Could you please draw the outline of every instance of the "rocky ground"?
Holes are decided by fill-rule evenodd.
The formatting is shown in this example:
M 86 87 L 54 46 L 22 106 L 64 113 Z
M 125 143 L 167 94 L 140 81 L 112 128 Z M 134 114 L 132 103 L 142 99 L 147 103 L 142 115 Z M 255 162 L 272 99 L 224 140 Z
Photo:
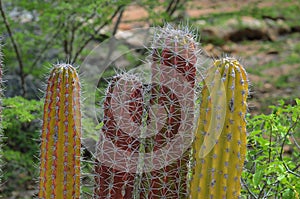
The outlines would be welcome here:
M 189 19 L 189 24 L 199 32 L 204 54 L 214 58 L 224 55 L 230 55 L 239 58 L 246 68 L 249 74 L 249 79 L 251 83 L 250 110 L 253 114 L 264 112 L 268 112 L 268 106 L 275 103 L 279 98 L 287 99 L 288 103 L 293 103 L 293 98 L 299 97 L 300 87 L 297 83 L 300 79 L 300 26 L 296 11 L 299 7 L 300 3 L 296 1 L 265 1 L 249 0 L 243 1 L 227 0 L 223 1 L 205 0 L 197 0 L 188 3 L 184 16 Z M 150 26 L 147 20 L 148 13 L 141 6 L 133 5 L 127 8 L 122 19 L 117 37 L 121 38 L 125 38 L 132 33 L 134 35 L 134 28 L 146 28 Z M 134 46 L 140 38 L 131 38 L 127 41 Z

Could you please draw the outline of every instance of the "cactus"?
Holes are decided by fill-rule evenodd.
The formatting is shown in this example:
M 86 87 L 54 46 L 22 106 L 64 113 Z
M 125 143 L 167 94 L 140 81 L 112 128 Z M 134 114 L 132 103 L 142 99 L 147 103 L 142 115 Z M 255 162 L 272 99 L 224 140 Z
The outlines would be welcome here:
M 237 60 L 230 58 L 223 58 L 214 62 L 214 65 L 208 72 L 201 95 L 200 115 L 197 124 L 196 137 L 193 143 L 193 147 L 194 153 L 193 157 L 195 161 L 193 171 L 193 175 L 191 180 L 189 197 L 192 199 L 213 198 L 219 199 L 224 198 L 239 198 L 241 186 L 240 180 L 246 152 L 246 125 L 245 116 L 247 109 L 247 105 L 246 101 L 248 93 L 248 84 L 246 72 Z M 224 115 L 224 123 L 221 121 Z
M 166 26 L 158 30 L 154 36 L 154 40 L 152 46 L 153 50 L 152 55 L 152 82 L 157 82 L 157 85 L 153 84 L 152 87 L 152 95 L 151 104 L 157 103 L 165 106 L 165 110 L 168 114 L 164 126 L 154 138 L 152 151 L 155 151 L 161 148 L 178 134 L 180 126 L 184 123 L 188 124 L 187 119 L 181 118 L 180 111 L 184 108 L 189 108 L 186 112 L 188 118 L 193 118 L 193 108 L 194 88 L 196 72 L 196 66 L 197 58 L 199 53 L 198 44 L 193 33 L 187 29 L 176 29 L 170 25 L 166 25 Z M 190 158 L 190 149 L 182 148 L 185 152 L 175 161 L 160 169 L 152 171 L 150 175 L 146 176 L 150 179 L 149 193 L 144 195 L 143 198 L 182 198 L 186 196 L 187 192 L 187 186 L 188 162 Z M 181 84 L 179 80 L 180 76 L 185 77 L 184 81 L 189 83 L 189 89 L 183 89 L 176 93 L 174 93 L 174 87 L 180 86 L 172 84 Z M 186 107 L 181 107 L 180 101 L 177 95 L 181 95 L 185 102 Z M 183 139 L 187 139 L 191 138 L 191 132 L 186 132 Z M 176 72 L 166 69 L 164 66 L 177 70 Z M 159 161 L 168 161 L 163 159 Z M 191 93 L 187 90 L 191 89 Z M 143 181 L 147 182 L 147 178 Z
M 120 199 L 125 198 L 133 198 L 134 186 L 136 174 L 130 170 L 131 164 L 130 162 L 134 153 L 138 152 L 141 144 L 137 137 L 128 134 L 133 130 L 126 127 L 134 123 L 140 126 L 142 121 L 143 108 L 142 99 L 143 90 L 141 83 L 140 85 L 135 77 L 124 73 L 124 75 L 119 75 L 113 78 L 108 88 L 104 102 L 104 115 L 102 131 L 103 135 L 101 136 L 98 145 L 97 143 L 96 157 L 95 174 L 95 179 L 96 185 L 94 191 L 94 198 L 98 199 L 107 198 L 116 198 Z M 127 160 L 115 158 L 109 162 L 105 163 L 103 157 L 110 152 L 114 150 L 114 147 L 125 151 L 123 155 Z M 113 146 L 107 148 L 105 143 L 112 142 Z M 120 124 L 122 121 L 126 126 Z M 111 159 L 115 157 L 107 157 Z
M 81 142 L 81 127 L 80 84 L 78 76 L 75 69 L 70 64 L 59 64 L 54 66 L 47 83 L 47 87 L 45 99 L 41 140 L 40 169 L 40 176 L 38 197 L 45 199 L 55 198 L 56 199 L 80 199 L 80 164 Z

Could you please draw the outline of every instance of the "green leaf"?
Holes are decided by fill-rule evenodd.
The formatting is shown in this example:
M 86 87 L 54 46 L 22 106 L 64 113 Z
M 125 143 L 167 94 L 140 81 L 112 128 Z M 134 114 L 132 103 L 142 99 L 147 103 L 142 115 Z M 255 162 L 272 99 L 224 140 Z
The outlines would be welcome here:
M 104 123 L 102 122 L 100 122 L 95 128 L 95 130 L 99 130 L 103 127 Z
M 253 183 L 256 188 L 259 184 L 260 184 L 264 174 L 264 169 L 262 167 L 258 166 L 255 173 L 253 177 Z
M 294 194 L 293 190 L 289 189 L 285 189 L 287 190 L 284 190 L 282 197 L 282 199 L 290 199 L 294 198 Z

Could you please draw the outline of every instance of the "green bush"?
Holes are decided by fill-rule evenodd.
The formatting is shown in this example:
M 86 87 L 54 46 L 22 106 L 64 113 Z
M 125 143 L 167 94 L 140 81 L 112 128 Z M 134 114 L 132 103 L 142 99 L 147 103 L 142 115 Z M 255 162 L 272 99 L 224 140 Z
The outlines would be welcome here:
M 244 193 L 245 198 L 250 195 L 254 198 L 281 198 L 286 199 L 299 198 L 300 188 L 299 179 L 300 181 L 300 149 L 298 144 L 300 135 L 300 99 L 295 99 L 296 104 L 294 106 L 285 104 L 283 100 L 279 102 L 279 106 L 271 106 L 272 110 L 272 113 L 268 115 L 261 114 L 254 117 L 249 120 L 248 127 L 249 136 L 248 137 L 248 151 L 246 159 L 245 168 L 243 173 Z
M 42 102 L 33 100 L 28 100 L 21 97 L 16 97 L 10 98 L 3 99 L 3 124 L 4 136 L 3 157 L 4 164 L 3 169 L 4 173 L 3 178 L 3 195 L 19 189 L 27 189 L 36 181 L 36 170 L 35 165 L 38 165 L 38 160 L 37 158 L 39 149 L 40 121 L 42 114 Z

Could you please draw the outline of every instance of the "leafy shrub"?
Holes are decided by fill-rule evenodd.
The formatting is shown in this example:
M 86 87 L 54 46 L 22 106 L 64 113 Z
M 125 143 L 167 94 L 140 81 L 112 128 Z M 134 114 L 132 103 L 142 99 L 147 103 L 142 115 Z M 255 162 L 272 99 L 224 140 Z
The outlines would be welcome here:
M 4 169 L 3 184 L 4 182 L 3 191 L 5 193 L 9 193 L 16 189 L 27 188 L 36 180 L 36 169 L 35 167 L 38 163 L 37 157 L 39 149 L 38 142 L 40 131 L 40 120 L 42 116 L 42 102 L 31 100 L 27 100 L 21 97 L 16 97 L 10 98 L 3 99 L 3 124 L 5 144 L 3 147 L 3 158 L 4 164 L 3 171 Z
M 300 181 L 300 150 L 299 146 L 300 128 L 300 99 L 295 99 L 296 105 L 286 105 L 282 99 L 279 103 L 279 106 L 271 106 L 272 110 L 272 113 L 268 115 L 261 114 L 256 116 L 249 120 L 248 127 L 249 134 L 248 141 L 248 153 L 246 158 L 245 169 L 243 173 L 244 193 L 245 199 L 247 195 L 253 198 L 281 198 L 286 199 L 299 198 L 300 188 L 299 179 Z

